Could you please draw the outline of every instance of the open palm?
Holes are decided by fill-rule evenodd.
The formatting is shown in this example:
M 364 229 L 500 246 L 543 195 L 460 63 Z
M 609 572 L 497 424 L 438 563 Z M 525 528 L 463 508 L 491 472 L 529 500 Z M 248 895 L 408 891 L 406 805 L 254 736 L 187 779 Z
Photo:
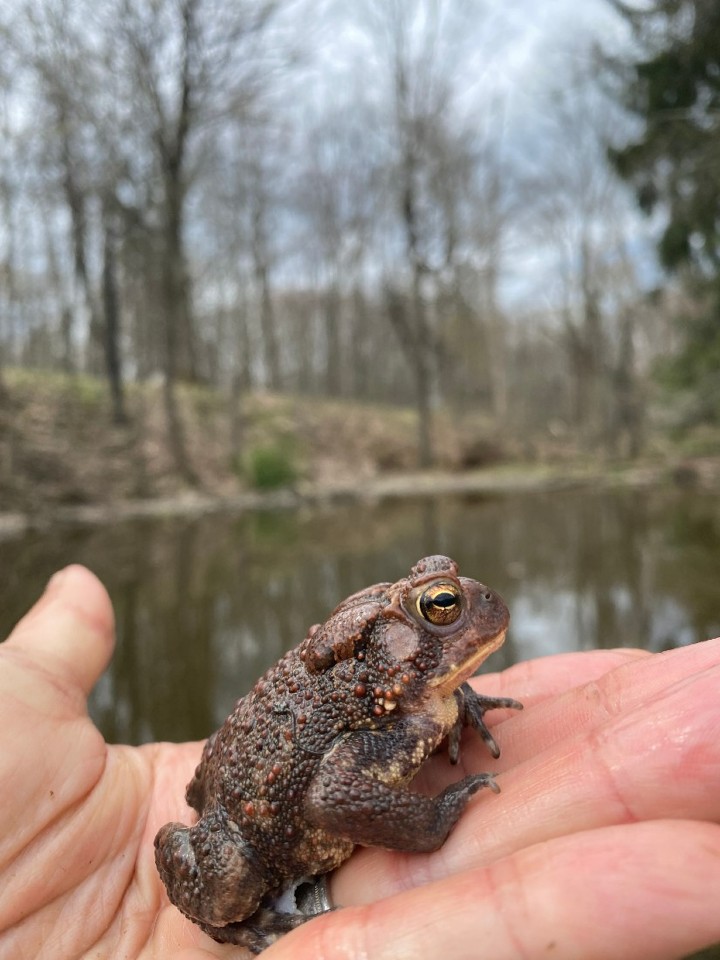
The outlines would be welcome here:
M 521 664 L 502 675 L 483 678 L 483 693 L 515 696 L 526 702 L 526 711 L 501 723 L 502 759 L 490 762 L 482 744 L 468 735 L 460 762 L 466 771 L 496 769 L 504 793 L 476 798 L 443 848 L 432 855 L 404 855 L 378 850 L 359 850 L 332 880 L 335 901 L 352 906 L 308 923 L 266 951 L 267 960 L 352 958 L 531 957 L 552 953 L 553 958 L 676 958 L 720 939 L 717 893 L 720 883 L 720 641 L 657 656 L 628 651 L 577 654 Z M 242 948 L 217 945 L 169 905 L 155 870 L 152 840 L 158 827 L 169 820 L 190 820 L 183 792 L 200 754 L 201 744 L 107 746 L 87 716 L 86 697 L 112 653 L 112 614 L 106 591 L 88 571 L 73 566 L 54 579 L 43 597 L 0 648 L 0 958 L 48 960 L 243 957 Z M 424 774 L 420 787 L 434 791 L 461 774 L 438 755 Z

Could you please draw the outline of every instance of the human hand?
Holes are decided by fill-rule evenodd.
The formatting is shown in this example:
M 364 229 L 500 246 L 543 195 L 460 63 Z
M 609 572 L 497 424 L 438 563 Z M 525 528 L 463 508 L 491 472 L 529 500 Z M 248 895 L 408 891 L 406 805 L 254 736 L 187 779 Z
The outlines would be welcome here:
M 464 741 L 459 771 L 441 755 L 432 759 L 421 786 L 434 792 L 463 773 L 491 768 L 501 774 L 502 795 L 474 799 L 440 852 L 412 856 L 378 850 L 360 850 L 332 877 L 333 900 L 349 907 L 313 920 L 285 937 L 264 954 L 269 960 L 359 958 L 505 957 L 676 958 L 720 939 L 717 891 L 720 885 L 720 711 L 716 701 L 720 671 L 720 640 L 659 655 L 620 651 L 565 655 L 518 665 L 502 675 L 484 676 L 478 686 L 487 695 L 515 695 L 527 708 L 501 724 L 502 760 L 491 761 L 472 731 Z M 200 744 L 108 747 L 86 716 L 85 697 L 111 655 L 113 620 L 107 595 L 88 571 L 72 567 L 60 576 L 0 649 L 0 710 L 3 838 L 0 844 L 0 959 L 68 960 L 88 956 L 185 960 L 245 956 L 240 948 L 217 945 L 168 903 L 155 870 L 152 840 L 161 823 L 190 817 L 182 797 L 200 753 Z
M 441 850 L 433 854 L 399 854 L 370 848 L 358 851 L 332 878 L 335 902 L 361 905 L 320 919 L 314 928 L 302 927 L 267 953 L 268 960 L 345 957 L 427 960 L 446 955 L 458 960 L 552 957 L 556 960 L 674 960 L 720 941 L 720 639 L 657 655 L 631 650 L 602 651 L 556 656 L 519 664 L 502 673 L 471 681 L 488 696 L 517 696 L 525 705 L 524 713 L 509 715 L 497 735 L 502 757 L 491 764 L 504 791 L 499 798 L 487 793 L 467 809 Z M 453 771 L 441 755 L 434 757 L 416 780 L 433 795 L 460 775 L 488 768 L 483 743 L 470 732 L 463 740 L 460 769 Z
M 113 646 L 113 614 L 106 591 L 93 575 L 81 567 L 69 567 L 51 580 L 45 593 L 0 648 L 0 821 L 4 825 L 0 847 L 0 960 L 75 960 L 82 957 L 197 960 L 223 955 L 219 948 L 168 904 L 154 865 L 153 836 L 162 822 L 187 816 L 183 790 L 200 756 L 201 744 L 155 744 L 142 747 L 108 746 L 87 715 L 86 697 L 110 658 Z

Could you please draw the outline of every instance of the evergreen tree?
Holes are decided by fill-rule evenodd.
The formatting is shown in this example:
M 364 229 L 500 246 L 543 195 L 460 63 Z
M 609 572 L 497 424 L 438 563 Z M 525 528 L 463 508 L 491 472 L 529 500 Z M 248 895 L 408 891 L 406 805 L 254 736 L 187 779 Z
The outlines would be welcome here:
M 698 300 L 698 309 L 681 319 L 686 336 L 685 349 L 667 371 L 676 385 L 694 388 L 699 401 L 695 412 L 705 418 L 720 420 L 720 3 L 716 0 L 656 0 L 639 8 L 617 0 L 609 0 L 633 30 L 636 54 L 631 61 L 618 65 L 624 104 L 640 121 L 640 135 L 610 156 L 619 174 L 634 186 L 640 207 L 649 214 L 659 208 L 667 219 L 658 245 L 661 262 L 667 270 L 683 272 Z

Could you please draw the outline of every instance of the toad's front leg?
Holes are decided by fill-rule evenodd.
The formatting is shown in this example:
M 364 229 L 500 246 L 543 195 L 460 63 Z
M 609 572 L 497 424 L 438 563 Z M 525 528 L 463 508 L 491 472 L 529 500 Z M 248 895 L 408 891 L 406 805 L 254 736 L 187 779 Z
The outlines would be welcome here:
M 464 726 L 471 726 L 478 732 L 486 744 L 493 758 L 497 759 L 500 755 L 500 749 L 484 721 L 484 714 L 490 710 L 505 708 L 517 710 L 523 710 L 523 704 L 511 698 L 502 698 L 490 697 L 476 693 L 467 681 L 457 689 L 454 694 L 458 709 L 457 719 L 449 734 L 448 750 L 451 763 L 456 764 L 459 758 L 461 734 Z
M 438 849 L 443 843 L 473 794 L 486 785 L 496 792 L 500 791 L 490 773 L 470 775 L 451 785 L 433 798 L 406 790 L 405 784 L 411 779 L 442 736 L 442 730 L 429 727 L 427 721 L 409 719 L 401 720 L 390 729 L 356 731 L 349 735 L 325 757 L 312 781 L 305 800 L 305 812 L 309 821 L 329 833 L 362 845 L 379 846 L 396 850 L 420 852 Z

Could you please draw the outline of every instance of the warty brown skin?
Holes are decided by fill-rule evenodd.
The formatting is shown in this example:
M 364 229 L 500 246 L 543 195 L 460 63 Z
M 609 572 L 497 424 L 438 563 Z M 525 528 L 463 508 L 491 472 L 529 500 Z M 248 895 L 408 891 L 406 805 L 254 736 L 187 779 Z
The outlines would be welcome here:
M 216 940 L 245 945 L 256 954 L 309 916 L 278 912 L 271 899 L 300 879 L 328 872 L 348 858 L 357 843 L 408 851 L 429 851 L 441 846 L 473 793 L 485 785 L 497 790 L 491 774 L 471 774 L 431 799 L 405 789 L 425 761 L 447 739 L 450 760 L 457 763 L 462 727 L 470 724 L 482 735 L 494 757 L 500 753 L 483 720 L 485 711 L 498 707 L 522 707 L 515 700 L 479 697 L 465 681 L 504 640 L 510 616 L 500 596 L 479 582 L 458 576 L 457 565 L 447 557 L 435 556 L 418 561 L 406 579 L 370 587 L 341 602 L 324 625 L 311 628 L 305 640 L 269 669 L 208 742 L 185 797 L 200 817 L 193 827 L 167 823 L 156 836 L 156 862 L 171 901 Z

